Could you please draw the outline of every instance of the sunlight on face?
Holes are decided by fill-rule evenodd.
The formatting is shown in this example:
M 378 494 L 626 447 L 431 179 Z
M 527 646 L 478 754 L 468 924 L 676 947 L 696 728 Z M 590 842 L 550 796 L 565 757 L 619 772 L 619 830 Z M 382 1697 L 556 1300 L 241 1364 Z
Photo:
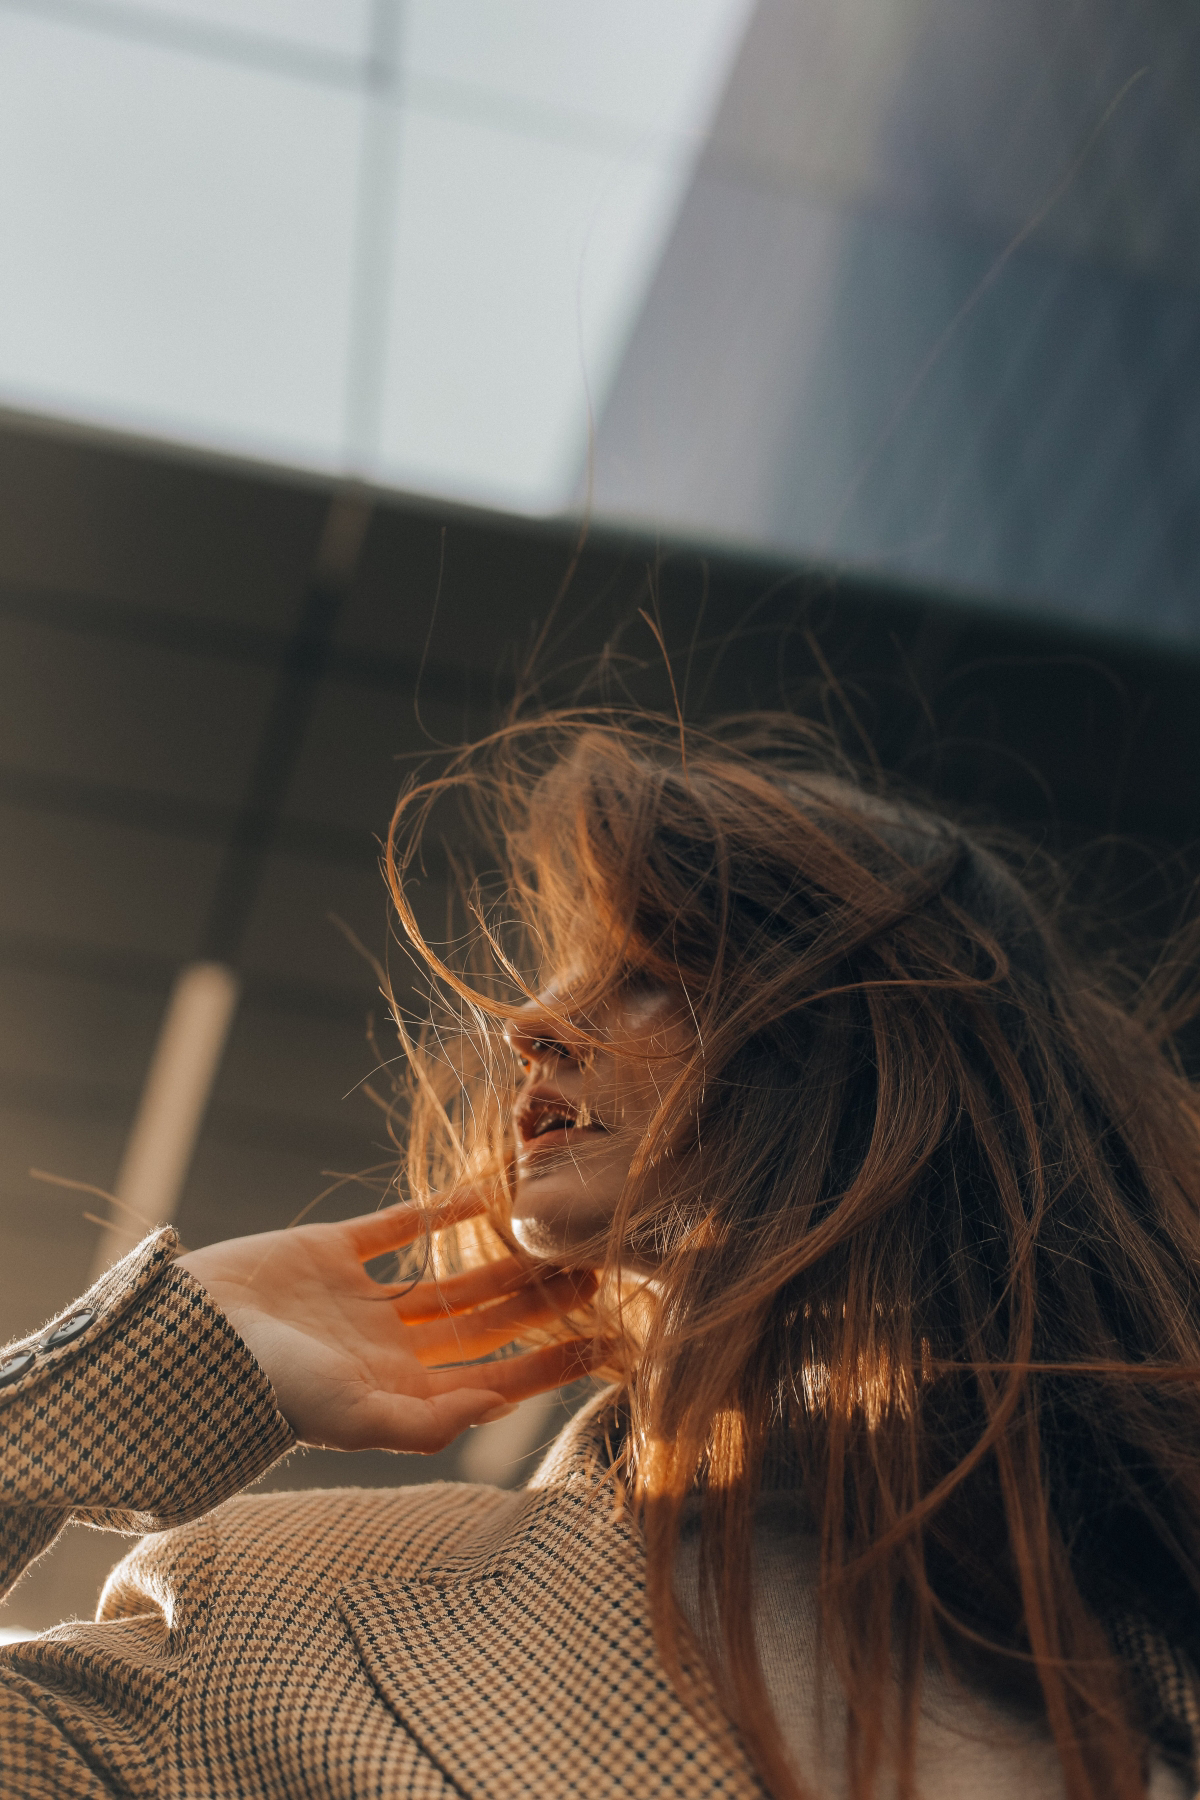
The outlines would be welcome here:
M 513 1115 L 516 1165 L 513 1229 L 519 1241 L 533 1254 L 564 1260 L 602 1234 L 611 1221 L 632 1162 L 660 1102 L 683 1069 L 694 1040 L 683 1004 L 663 989 L 645 990 L 605 1002 L 586 1023 L 587 1037 L 600 1047 L 592 1049 L 570 1031 L 571 1014 L 562 994 L 553 988 L 522 1009 L 507 1036 L 525 1071 Z

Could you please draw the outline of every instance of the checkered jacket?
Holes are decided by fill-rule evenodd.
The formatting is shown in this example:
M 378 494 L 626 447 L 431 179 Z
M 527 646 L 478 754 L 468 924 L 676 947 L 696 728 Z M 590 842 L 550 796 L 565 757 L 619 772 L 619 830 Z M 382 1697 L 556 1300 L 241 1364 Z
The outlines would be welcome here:
M 149 1534 L 109 1576 L 95 1622 L 71 1622 L 0 1653 L 0 1800 L 233 1800 L 334 1800 L 613 1796 L 762 1796 L 763 1791 L 701 1668 L 696 1713 L 685 1710 L 658 1661 L 649 1624 L 641 1551 L 602 1480 L 596 1425 L 585 1416 L 566 1430 L 532 1485 L 516 1494 L 457 1484 L 233 1497 L 293 1443 L 264 1374 L 200 1285 L 173 1263 L 178 1244 L 163 1230 L 122 1261 L 61 1324 L 5 1351 L 0 1390 L 0 1584 L 5 1591 L 70 1519 Z

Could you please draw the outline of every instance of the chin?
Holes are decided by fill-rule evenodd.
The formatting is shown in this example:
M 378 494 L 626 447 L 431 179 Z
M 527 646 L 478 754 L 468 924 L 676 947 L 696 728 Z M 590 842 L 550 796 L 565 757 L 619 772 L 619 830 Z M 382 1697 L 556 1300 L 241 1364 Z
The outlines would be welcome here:
M 587 1266 L 596 1261 L 598 1253 L 602 1253 L 609 1221 L 576 1207 L 531 1204 L 524 1211 L 519 1199 L 511 1220 L 511 1229 L 518 1243 L 532 1256 L 560 1263 L 581 1259 L 578 1266 Z
M 565 1238 L 561 1221 L 534 1216 L 530 1217 L 514 1217 L 510 1223 L 513 1235 L 524 1250 L 534 1257 L 546 1260 L 561 1261 L 568 1247 Z

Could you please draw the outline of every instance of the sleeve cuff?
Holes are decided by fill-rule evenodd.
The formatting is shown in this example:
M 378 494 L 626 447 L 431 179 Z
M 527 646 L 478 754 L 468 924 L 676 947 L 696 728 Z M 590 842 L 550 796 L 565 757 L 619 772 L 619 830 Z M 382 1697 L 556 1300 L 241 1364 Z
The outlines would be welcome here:
M 255 1480 L 295 1442 L 263 1369 L 200 1284 L 175 1264 L 179 1239 L 166 1227 L 153 1234 L 103 1276 L 74 1306 L 41 1331 L 9 1345 L 0 1358 L 0 1395 L 0 1507 L 45 1509 L 131 1530 L 157 1529 L 195 1517 Z

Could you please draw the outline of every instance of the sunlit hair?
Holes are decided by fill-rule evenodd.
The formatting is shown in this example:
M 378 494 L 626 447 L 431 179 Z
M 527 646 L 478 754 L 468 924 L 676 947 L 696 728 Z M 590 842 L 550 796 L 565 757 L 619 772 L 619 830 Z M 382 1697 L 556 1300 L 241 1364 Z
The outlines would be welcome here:
M 402 798 L 389 844 L 388 869 L 402 927 L 441 999 L 434 1041 L 416 1047 L 410 1176 L 416 1188 L 472 1170 L 507 1180 L 512 1080 L 497 1039 L 505 1017 L 551 977 L 563 978 L 563 1023 L 584 1045 L 600 1000 L 633 983 L 665 987 L 693 1023 L 688 1068 L 664 1093 L 596 1262 L 606 1273 L 599 1329 L 619 1333 L 617 1435 L 626 1447 L 628 1494 L 645 1536 L 651 1611 L 665 1665 L 687 1697 L 688 1638 L 672 1590 L 683 1503 L 701 1491 L 701 1565 L 716 1582 L 715 1663 L 730 1710 L 773 1794 L 803 1794 L 789 1768 L 754 1650 L 751 1605 L 753 1515 L 765 1459 L 791 1458 L 819 1537 L 821 1649 L 846 1691 L 850 1792 L 860 1800 L 888 1765 L 911 1796 L 922 1673 L 929 1659 L 1041 1698 L 1071 1798 L 1142 1795 L 1151 1718 L 1114 1646 L 1115 1620 L 1135 1614 L 1200 1660 L 1200 1120 L 1195 1092 L 1172 1058 L 1171 970 L 1132 989 L 1075 957 L 1041 881 L 932 811 L 863 786 L 812 731 L 762 717 L 681 743 L 650 720 L 557 718 L 502 733 Z M 468 798 L 492 874 L 473 893 L 475 928 L 451 950 L 420 932 L 413 908 L 416 846 L 431 810 L 455 793 Z

